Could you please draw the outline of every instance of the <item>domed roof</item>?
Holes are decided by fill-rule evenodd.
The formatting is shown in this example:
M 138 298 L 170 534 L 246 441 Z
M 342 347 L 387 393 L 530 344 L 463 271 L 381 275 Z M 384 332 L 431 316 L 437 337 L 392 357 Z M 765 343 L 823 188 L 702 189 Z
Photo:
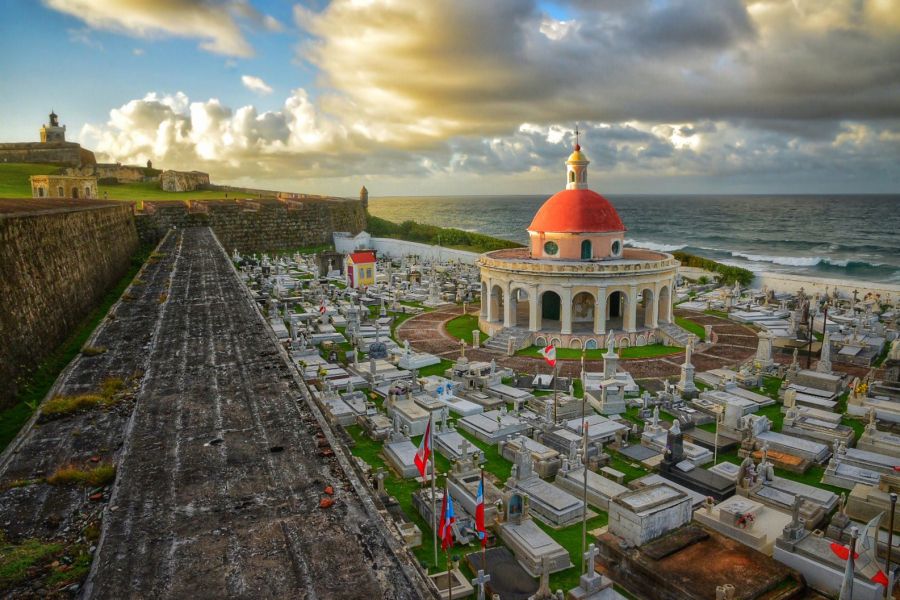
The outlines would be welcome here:
M 580 145 L 576 144 L 574 150 L 571 154 L 567 160 L 567 162 L 585 162 L 588 160 L 585 155 L 581 151 Z
M 527 231 L 570 233 L 626 231 L 626 229 L 615 209 L 609 201 L 599 194 L 589 189 L 566 189 L 555 194 L 546 201 L 537 212 Z

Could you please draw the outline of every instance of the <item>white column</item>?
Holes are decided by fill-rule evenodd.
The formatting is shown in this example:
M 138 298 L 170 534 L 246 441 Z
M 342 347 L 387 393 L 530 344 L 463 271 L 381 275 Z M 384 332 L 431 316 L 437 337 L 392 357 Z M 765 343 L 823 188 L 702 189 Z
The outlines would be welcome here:
M 503 319 L 504 323 L 504 327 L 512 327 L 514 324 L 515 315 L 513 311 L 514 302 L 512 300 L 512 294 L 507 287 L 504 291 L 505 296 L 504 309 L 504 315 Z
M 485 294 L 486 287 L 482 287 L 482 294 L 481 301 L 480 316 L 485 320 L 488 314 L 489 295 L 489 291 Z
M 536 333 L 541 327 L 541 317 L 539 299 L 539 293 L 537 287 L 533 286 L 529 291 L 529 330 Z
M 627 332 L 634 332 L 636 329 L 637 297 L 637 289 L 635 285 L 629 286 L 627 305 L 627 310 L 623 324 L 624 328 Z
M 563 292 L 561 295 L 561 312 L 560 317 L 562 334 L 572 334 L 572 292 L 571 288 L 563 288 Z
M 493 284 L 492 280 L 488 280 L 487 285 L 487 299 L 486 320 L 490 323 L 494 321 L 493 308 Z
M 655 288 L 653 297 L 652 308 L 652 312 L 648 327 L 654 328 L 654 329 L 658 327 L 659 301 L 659 290 Z
M 669 294 L 666 309 L 667 318 L 666 322 L 670 323 L 674 322 L 673 308 L 674 304 L 674 279 L 668 283 L 669 290 Z
M 594 333 L 601 336 L 605 331 L 606 326 L 607 304 L 607 292 L 606 288 L 598 288 L 597 295 L 595 300 L 594 317 Z

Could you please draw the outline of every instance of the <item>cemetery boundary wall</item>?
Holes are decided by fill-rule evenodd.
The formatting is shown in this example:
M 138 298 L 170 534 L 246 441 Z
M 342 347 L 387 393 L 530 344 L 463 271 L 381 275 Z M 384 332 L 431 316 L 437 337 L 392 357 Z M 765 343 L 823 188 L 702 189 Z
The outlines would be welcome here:
M 334 239 L 335 251 L 346 254 L 360 249 L 374 249 L 378 255 L 396 258 L 413 255 L 423 259 L 445 261 L 455 260 L 467 264 L 475 264 L 481 255 L 477 253 L 421 243 L 390 238 L 378 237 L 372 237 L 366 231 L 352 237 L 347 230 L 335 232 Z
M 0 328 L 4 340 L 0 344 L 0 408 L 8 407 L 15 399 L 18 381 L 39 365 L 45 357 L 69 337 L 127 271 L 139 244 L 131 205 L 121 203 L 79 201 L 77 206 L 45 210 L 24 209 L 0 214 Z
M 144 202 L 136 207 L 135 220 L 140 238 L 145 243 L 156 243 L 168 229 L 208 225 L 229 254 L 236 248 L 241 254 L 282 251 L 328 245 L 332 244 L 332 234 L 335 230 L 358 232 L 365 228 L 366 214 L 362 202 L 356 199 L 321 197 L 306 197 L 299 200 L 276 199 Z

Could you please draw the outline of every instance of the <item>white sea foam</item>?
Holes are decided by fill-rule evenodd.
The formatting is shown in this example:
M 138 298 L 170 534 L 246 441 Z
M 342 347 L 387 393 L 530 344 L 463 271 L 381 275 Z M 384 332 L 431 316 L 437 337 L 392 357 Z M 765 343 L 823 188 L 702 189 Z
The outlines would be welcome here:
M 645 249 L 663 252 L 670 252 L 682 249 L 687 246 L 684 244 L 664 244 L 647 241 L 625 238 L 625 245 L 631 247 L 645 248 Z
M 808 267 L 820 264 L 824 259 L 818 256 L 808 257 L 774 256 L 752 254 L 732 251 L 731 255 L 735 257 L 742 258 L 754 262 L 765 262 L 787 266 L 799 266 Z

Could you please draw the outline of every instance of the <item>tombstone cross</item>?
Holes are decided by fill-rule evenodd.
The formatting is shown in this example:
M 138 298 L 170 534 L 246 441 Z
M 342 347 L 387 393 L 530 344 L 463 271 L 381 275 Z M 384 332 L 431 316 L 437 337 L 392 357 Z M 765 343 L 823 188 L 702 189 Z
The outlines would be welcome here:
M 477 577 L 471 580 L 471 583 L 478 587 L 478 600 L 485 600 L 485 585 L 491 580 L 490 575 L 485 574 L 483 570 L 479 569 L 477 573 Z
M 589 577 L 595 576 L 595 561 L 598 551 L 595 544 L 591 543 L 588 547 L 588 551 L 584 553 L 584 558 L 587 562 L 585 572 Z

